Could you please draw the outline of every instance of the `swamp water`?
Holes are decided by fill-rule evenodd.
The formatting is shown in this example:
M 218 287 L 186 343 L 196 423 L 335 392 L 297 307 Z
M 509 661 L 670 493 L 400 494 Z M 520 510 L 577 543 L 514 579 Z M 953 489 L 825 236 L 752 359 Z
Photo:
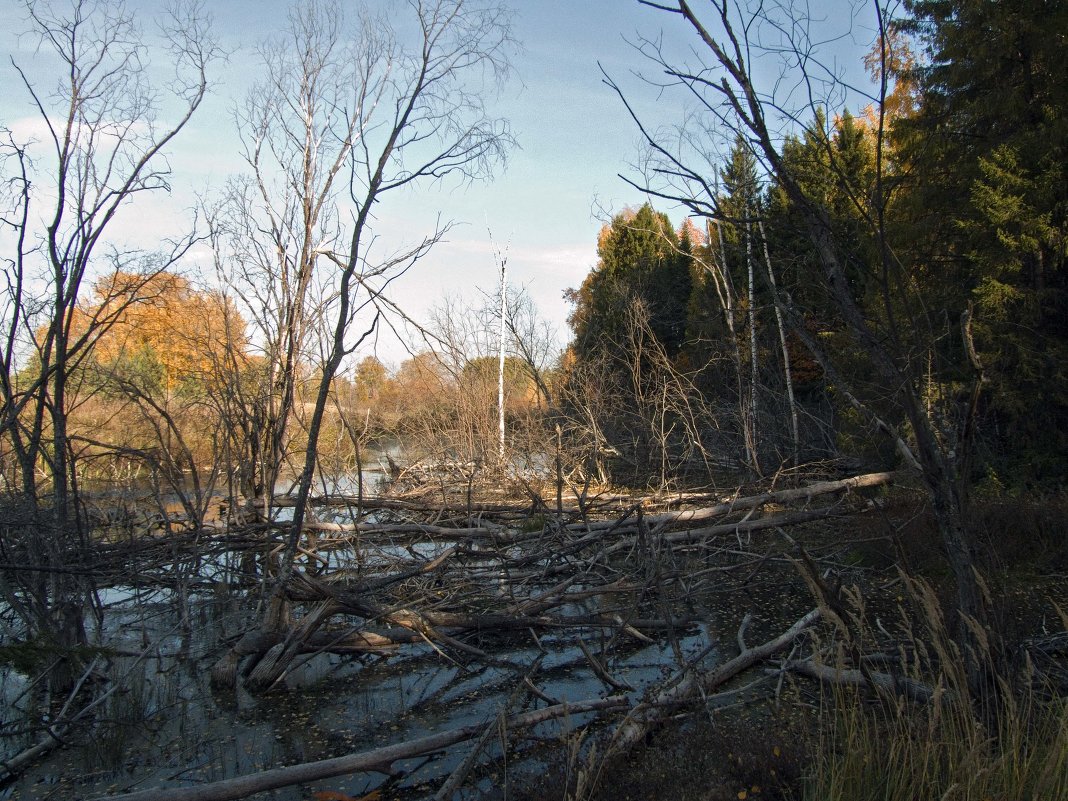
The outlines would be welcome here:
M 545 704 L 516 689 L 523 673 L 501 665 L 503 660 L 522 668 L 543 657 L 533 681 L 544 695 L 561 702 L 618 694 L 597 678 L 575 640 L 580 636 L 616 680 L 632 686 L 631 699 L 677 669 L 680 656 L 685 660 L 709 646 L 711 633 L 702 623 L 679 632 L 674 644 L 652 632 L 654 643 L 616 635 L 604 629 L 562 629 L 494 636 L 490 645 L 475 640 L 496 659 L 488 665 L 447 654 L 428 644 L 406 646 L 392 654 L 353 656 L 319 654 L 301 658 L 278 690 L 258 695 L 210 689 L 209 672 L 226 645 L 261 619 L 254 592 L 238 588 L 232 578 L 242 554 L 220 548 L 184 566 L 185 591 L 141 578 L 138 586 L 118 584 L 99 590 L 102 620 L 94 635 L 100 676 L 121 677 L 120 686 L 95 712 L 91 726 L 76 729 L 69 745 L 59 748 L 0 791 L 0 799 L 93 799 L 112 793 L 161 787 L 191 786 L 272 768 L 368 750 L 465 725 L 492 721 L 514 698 L 509 714 Z M 378 774 L 355 774 L 255 795 L 282 801 L 313 798 L 316 791 L 333 791 L 358 797 L 386 784 L 391 797 L 429 798 L 472 746 L 465 742 L 432 759 L 421 758 L 393 765 L 406 774 L 398 782 Z M 534 738 L 558 742 L 563 729 L 589 719 L 576 715 L 511 735 L 507 768 L 497 761 L 470 776 L 462 796 L 470 798 L 539 768 L 529 744 Z M 427 539 L 397 543 L 361 541 L 359 554 L 350 546 L 328 551 L 331 568 L 371 570 L 401 557 L 433 558 L 448 546 Z M 5 730 L 13 729 L 40 704 L 39 692 L 11 667 L 0 667 Z M 636 599 L 618 595 L 595 597 L 555 609 L 556 613 L 574 615 L 624 612 Z M 38 731 L 31 736 L 4 738 L 2 759 L 39 739 Z M 532 596 L 555 582 L 526 586 Z M 486 753 L 501 754 L 495 737 Z

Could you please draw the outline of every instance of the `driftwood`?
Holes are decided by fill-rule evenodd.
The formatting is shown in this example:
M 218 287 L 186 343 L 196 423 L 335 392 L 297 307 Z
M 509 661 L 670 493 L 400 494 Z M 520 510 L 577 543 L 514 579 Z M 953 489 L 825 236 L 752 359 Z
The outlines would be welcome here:
M 736 571 L 738 581 L 752 572 L 748 566 L 780 558 L 774 551 L 751 554 L 734 549 L 735 536 L 853 513 L 858 505 L 833 496 L 889 483 L 896 473 L 873 473 L 848 479 L 725 499 L 704 493 L 642 499 L 619 495 L 585 499 L 569 508 L 546 508 L 534 531 L 507 526 L 533 509 L 529 504 L 422 504 L 411 500 L 363 498 L 359 508 L 391 510 L 386 522 L 307 522 L 305 531 L 341 534 L 336 538 L 310 536 L 301 543 L 314 571 L 293 572 L 263 625 L 240 636 L 212 669 L 213 687 L 234 689 L 242 666 L 247 690 L 264 691 L 276 686 L 305 655 L 382 653 L 427 644 L 451 660 L 505 666 L 521 677 L 525 668 L 495 656 L 496 644 L 545 635 L 566 629 L 599 636 L 604 648 L 592 649 L 579 639 L 575 668 L 591 671 L 610 689 L 631 690 L 612 670 L 613 649 L 653 642 L 658 631 L 678 632 L 693 625 L 694 617 L 677 617 L 696 586 L 708 586 L 702 570 Z M 166 568 L 180 550 L 193 557 L 235 549 L 250 557 L 218 581 L 226 590 L 271 576 L 271 549 L 282 543 L 271 524 L 264 523 L 221 537 L 174 536 L 97 548 L 86 561 L 138 581 L 173 581 Z M 388 770 L 394 760 L 424 755 L 488 731 L 483 723 L 363 753 L 190 788 L 148 791 L 120 797 L 156 801 L 213 801 L 362 770 Z M 624 750 L 676 711 L 790 645 L 820 614 L 814 610 L 773 640 L 751 649 L 741 643 L 739 655 L 708 673 L 699 673 L 692 662 L 671 684 L 649 694 L 620 725 L 609 747 Z M 513 729 L 564 714 L 630 708 L 631 702 L 619 697 L 551 707 L 499 721 Z M 786 668 L 827 680 L 827 668 L 802 659 Z M 341 564 L 326 550 L 348 545 L 359 550 L 359 560 Z M 59 742 L 50 738 L 16 759 L 24 765 Z M 350 499 L 331 496 L 316 505 L 357 507 Z M 546 703 L 553 702 L 527 678 L 523 686 Z M 911 695 L 922 692 L 894 678 L 893 689 Z M 556 648 L 576 645 L 575 640 L 552 636 Z M 682 502 L 711 504 L 694 509 L 678 509 Z M 287 616 L 292 605 L 303 613 L 294 621 Z M 848 671 L 838 680 L 852 681 Z
M 632 708 L 625 696 L 614 697 L 559 704 L 506 718 L 498 714 L 491 720 L 364 752 L 331 759 L 269 770 L 264 772 L 187 788 L 147 790 L 109 798 L 121 801 L 226 801 L 281 787 L 361 772 L 394 773 L 392 766 L 398 760 L 424 756 L 477 736 L 479 742 L 439 793 L 452 794 L 478 754 L 497 728 L 494 719 L 504 730 L 522 728 L 563 716 Z M 737 632 L 739 654 L 708 672 L 700 672 L 691 667 L 705 655 L 696 656 L 691 665 L 632 709 L 611 736 L 604 758 L 624 752 L 643 739 L 650 730 L 672 716 L 680 706 L 693 703 L 759 663 L 784 650 L 821 618 L 821 611 L 817 607 L 800 618 L 783 633 L 753 648 L 745 644 L 744 633 L 750 619 L 748 614 Z M 874 685 L 880 690 L 901 694 L 914 701 L 928 703 L 936 696 L 933 690 L 922 683 L 880 672 L 832 668 L 810 659 L 789 661 L 783 668 L 824 681 L 857 685 Z M 581 648 L 599 678 L 621 688 L 586 647 Z M 327 601 L 316 611 L 324 615 L 327 606 L 335 601 Z M 714 697 L 733 696 L 739 691 L 733 690 Z
M 275 685 L 284 674 L 293 658 L 302 652 L 309 637 L 313 634 L 334 614 L 340 609 L 332 599 L 319 604 L 315 609 L 304 616 L 297 625 L 287 635 L 284 641 L 275 644 L 258 661 L 246 681 L 246 687 L 252 691 L 265 690 Z
M 361 497 L 343 494 L 319 495 L 309 500 L 310 506 L 323 507 L 355 508 L 420 512 L 425 511 L 428 506 L 426 502 L 396 498 L 368 496 Z M 443 513 L 465 514 L 469 512 L 484 513 L 509 513 L 520 514 L 529 513 L 531 504 L 499 503 L 489 503 L 473 501 L 471 504 L 443 503 L 433 505 L 436 511 Z M 295 505 L 295 498 L 290 496 L 276 496 L 272 501 L 272 506 L 279 508 L 291 507 Z M 260 499 L 254 504 L 262 508 L 264 502 Z
M 108 801 L 233 801 L 253 794 L 283 787 L 363 772 L 394 773 L 392 766 L 395 761 L 427 755 L 475 737 L 483 732 L 486 724 L 480 722 L 396 744 L 330 759 L 271 769 L 263 772 L 184 788 L 157 788 L 108 797 Z M 602 699 L 590 699 L 552 706 L 512 716 L 507 719 L 508 728 L 524 728 L 561 717 L 624 708 L 630 704 L 624 697 L 614 696 Z
M 434 795 L 434 801 L 445 801 L 452 798 L 454 794 L 461 786 L 477 762 L 480 755 L 496 732 L 502 737 L 502 749 L 506 747 L 508 713 L 527 693 L 527 689 L 533 685 L 531 678 L 539 670 L 544 654 L 536 658 L 527 670 L 522 682 L 518 683 L 507 700 L 493 716 L 485 721 L 483 733 L 479 736 L 473 746 Z
M 215 687 L 232 687 L 245 656 L 255 657 L 247 670 L 247 689 L 267 690 L 278 682 L 298 655 L 317 652 L 356 653 L 389 650 L 420 640 L 463 656 L 492 664 L 495 658 L 466 640 L 467 636 L 569 627 L 610 628 L 647 641 L 642 629 L 687 626 L 689 620 L 620 620 L 602 615 L 570 616 L 550 614 L 554 607 L 615 591 L 638 590 L 653 579 L 643 575 L 641 584 L 611 578 L 616 557 L 638 547 L 674 548 L 706 543 L 721 535 L 740 534 L 848 514 L 845 504 L 786 512 L 765 517 L 752 517 L 754 510 L 769 504 L 805 503 L 829 495 L 888 483 L 895 473 L 875 473 L 737 498 L 704 508 L 644 515 L 638 505 L 614 519 L 570 524 L 537 532 L 506 532 L 498 525 L 384 524 L 308 524 L 320 530 L 376 531 L 385 535 L 414 534 L 435 539 L 483 541 L 480 548 L 458 544 L 430 558 L 384 575 L 328 580 L 306 573 L 295 573 L 285 588 L 288 599 L 318 605 L 297 624 L 248 634 L 217 662 L 212 672 Z M 507 595 L 492 597 L 486 594 L 487 579 L 542 582 L 563 574 L 565 582 L 535 597 L 506 604 Z M 362 618 L 366 624 L 344 627 L 341 632 L 331 632 L 326 624 L 335 613 Z M 392 592 L 411 580 L 430 581 L 432 576 L 442 591 Z M 478 569 L 464 573 L 462 563 L 473 559 L 490 565 L 480 577 Z M 615 681 L 591 659 L 591 666 L 610 687 Z M 469 588 L 470 602 L 461 601 L 463 585 Z M 744 519 L 729 521 L 731 513 L 748 513 Z M 580 590 L 568 591 L 577 580 L 584 585 Z M 462 575 L 460 589 L 453 577 Z
M 64 726 L 56 727 L 54 726 L 50 728 L 49 734 L 30 747 L 25 749 L 6 760 L 0 760 L 0 782 L 5 782 L 18 775 L 36 761 L 63 743 L 63 739 L 69 728 Z
M 850 510 L 834 507 L 792 512 L 755 519 L 682 530 L 663 534 L 662 541 L 668 544 L 675 545 L 698 543 L 716 536 L 732 534 L 743 534 L 851 514 Z M 610 555 L 633 547 L 637 541 L 636 535 L 616 541 L 605 549 L 603 553 Z
M 301 531 L 331 534 L 347 534 L 420 535 L 442 539 L 465 540 L 473 538 L 492 538 L 501 535 L 502 530 L 499 526 L 457 527 L 418 523 L 392 524 L 360 523 L 343 523 L 306 521 L 302 526 Z

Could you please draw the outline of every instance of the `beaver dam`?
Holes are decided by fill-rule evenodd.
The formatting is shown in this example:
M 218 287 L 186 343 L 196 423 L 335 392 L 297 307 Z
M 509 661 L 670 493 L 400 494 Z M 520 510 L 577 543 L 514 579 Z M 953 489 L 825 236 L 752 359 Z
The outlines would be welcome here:
M 831 581 L 848 585 L 868 569 L 845 555 L 852 543 L 876 535 L 882 488 L 895 474 L 880 473 L 742 493 L 691 493 L 645 497 L 583 493 L 557 504 L 476 501 L 464 493 L 428 499 L 319 497 L 289 575 L 276 569 L 284 541 L 283 523 L 96 542 L 81 562 L 94 579 L 93 608 L 76 682 L 60 694 L 35 677 L 63 655 L 40 643 L 4 647 L 3 799 L 144 799 L 321 798 L 469 798 L 527 782 L 564 743 L 577 748 L 581 730 L 593 730 L 602 756 L 621 753 L 679 713 L 718 714 L 750 699 L 779 693 L 786 675 L 820 678 L 834 643 L 809 635 L 833 599 L 819 597 Z M 931 688 L 910 679 L 893 654 L 865 668 L 861 679 L 839 670 L 838 680 L 872 682 L 923 701 Z M 853 536 L 826 536 L 829 522 Z M 14 642 L 12 621 L 5 620 L 4 641 Z

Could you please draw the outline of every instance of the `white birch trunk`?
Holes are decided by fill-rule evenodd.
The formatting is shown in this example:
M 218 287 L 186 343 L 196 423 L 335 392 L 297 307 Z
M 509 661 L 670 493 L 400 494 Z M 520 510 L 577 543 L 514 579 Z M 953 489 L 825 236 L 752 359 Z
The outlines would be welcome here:
M 499 342 L 498 398 L 498 426 L 499 461 L 502 466 L 505 461 L 505 435 L 504 380 L 505 354 L 506 306 L 507 291 L 506 280 L 506 259 L 501 260 L 501 285 L 500 292 L 501 296 Z
M 747 428 L 751 463 L 753 469 L 759 476 L 761 472 L 758 457 L 757 398 L 758 366 L 757 337 L 756 333 L 754 263 L 752 251 L 751 223 L 747 221 L 745 228 L 747 268 L 748 276 L 748 318 L 751 362 L 750 377 L 749 408 L 748 407 L 749 424 Z M 748 207 L 745 212 L 747 217 L 749 213 Z
M 741 353 L 735 324 L 733 288 L 727 263 L 725 243 L 721 224 L 717 219 L 716 227 L 719 246 L 720 260 L 719 264 L 713 259 L 713 267 L 718 268 L 717 292 L 720 296 L 723 311 L 731 342 L 731 353 L 735 368 L 736 388 L 739 406 L 738 411 L 742 426 L 742 436 L 750 462 L 755 461 L 755 455 L 750 449 L 751 441 L 748 417 L 745 407 Z

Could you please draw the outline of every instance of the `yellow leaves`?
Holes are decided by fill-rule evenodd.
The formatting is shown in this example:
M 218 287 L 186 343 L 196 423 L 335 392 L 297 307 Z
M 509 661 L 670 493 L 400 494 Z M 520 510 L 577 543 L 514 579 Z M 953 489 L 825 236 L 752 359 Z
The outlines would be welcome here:
M 93 318 L 110 326 L 96 344 L 96 360 L 110 366 L 143 353 L 157 362 L 165 390 L 172 391 L 188 378 L 208 376 L 216 372 L 214 362 L 226 347 L 243 352 L 245 348 L 245 322 L 226 299 L 213 292 L 197 290 L 183 277 L 166 272 L 149 276 L 115 273 L 96 284 L 96 304 L 81 311 L 81 326 L 87 326 Z
M 774 746 L 772 750 L 773 756 L 778 759 L 781 755 L 781 750 L 778 746 Z

